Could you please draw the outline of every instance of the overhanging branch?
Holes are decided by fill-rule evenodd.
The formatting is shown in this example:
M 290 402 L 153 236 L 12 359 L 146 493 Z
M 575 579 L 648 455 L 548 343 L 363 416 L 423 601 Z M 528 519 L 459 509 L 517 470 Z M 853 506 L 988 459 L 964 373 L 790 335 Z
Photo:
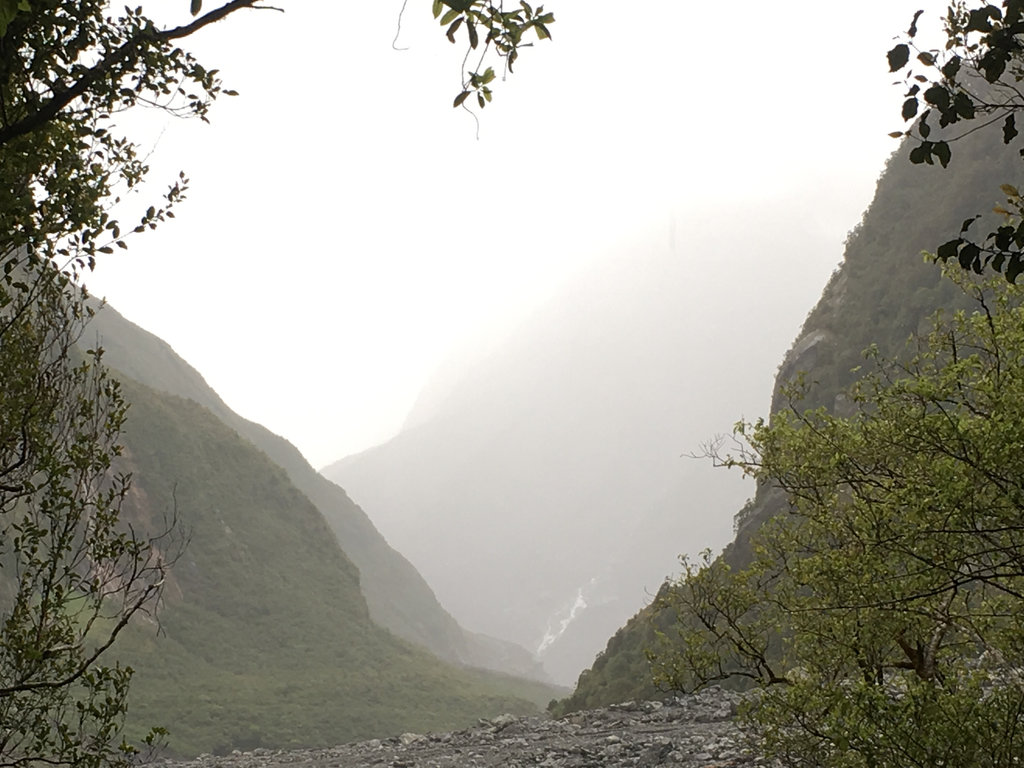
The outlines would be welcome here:
M 207 13 L 186 25 L 163 31 L 146 30 L 134 36 L 86 70 L 77 82 L 65 89 L 54 89 L 52 97 L 27 116 L 0 129 L 0 147 L 17 138 L 32 132 L 56 118 L 71 102 L 87 93 L 94 83 L 108 75 L 118 64 L 134 62 L 143 48 L 153 44 L 187 37 L 207 26 L 218 21 L 243 8 L 254 8 L 259 0 L 232 0 L 224 5 Z

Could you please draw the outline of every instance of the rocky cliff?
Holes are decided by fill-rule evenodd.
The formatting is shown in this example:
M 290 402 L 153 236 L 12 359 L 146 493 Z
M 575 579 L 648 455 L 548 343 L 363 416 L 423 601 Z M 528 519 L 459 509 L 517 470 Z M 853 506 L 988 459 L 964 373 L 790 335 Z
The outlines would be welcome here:
M 1000 184 L 1019 182 L 1009 175 L 1018 172 L 1019 162 L 994 134 L 978 133 L 959 142 L 950 168 L 911 165 L 907 146 L 894 153 L 877 185 L 876 195 L 860 223 L 849 234 L 843 258 L 780 364 L 772 395 L 772 413 L 782 406 L 778 388 L 801 371 L 814 383 L 809 404 L 836 408 L 842 392 L 854 379 L 865 349 L 874 343 L 885 355 L 898 355 L 922 321 L 938 308 L 959 306 L 962 296 L 923 253 L 956 236 L 965 218 L 988 211 L 1001 200 Z M 651 693 L 644 650 L 652 646 L 652 614 L 644 609 L 614 636 L 594 665 L 580 676 L 575 694 L 555 708 L 559 711 L 596 706 L 625 697 Z M 750 537 L 766 520 L 784 510 L 786 498 L 774 488 L 764 487 L 734 517 L 735 536 L 722 555 L 737 566 L 749 558 Z

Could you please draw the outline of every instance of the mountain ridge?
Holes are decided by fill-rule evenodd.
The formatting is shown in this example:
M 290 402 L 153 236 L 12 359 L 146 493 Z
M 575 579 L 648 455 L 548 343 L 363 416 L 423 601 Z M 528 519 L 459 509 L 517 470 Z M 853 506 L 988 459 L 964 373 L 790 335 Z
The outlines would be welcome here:
M 843 389 L 855 380 L 865 349 L 875 344 L 883 355 L 892 356 L 903 352 L 907 339 L 920 328 L 930 313 L 941 307 L 956 309 L 967 305 L 964 297 L 922 254 L 955 235 L 962 221 L 998 202 L 1000 185 L 1010 181 L 1006 150 L 997 138 L 982 133 L 968 136 L 958 145 L 957 157 L 948 169 L 910 164 L 908 144 L 901 145 L 887 163 L 869 207 L 849 235 L 840 267 L 833 273 L 783 357 L 772 387 L 771 413 L 786 405 L 780 398 L 780 387 L 801 371 L 814 384 L 805 403 L 810 407 L 842 408 Z M 555 714 L 598 706 L 622 699 L 654 695 L 644 651 L 653 647 L 656 631 L 671 632 L 672 616 L 657 616 L 645 608 L 617 630 L 593 665 L 580 674 L 574 694 L 553 707 Z M 742 566 L 751 559 L 751 538 L 763 523 L 786 509 L 786 497 L 775 487 L 761 486 L 753 498 L 739 509 L 734 518 L 735 535 L 721 555 L 733 568 Z
M 691 277 L 731 224 L 732 212 L 721 211 L 709 219 L 715 234 L 705 241 L 687 228 L 680 233 L 678 249 L 654 234 L 612 254 L 538 310 L 499 346 L 464 364 L 461 376 L 447 374 L 448 392 L 428 384 L 405 429 L 389 441 L 324 467 L 322 472 L 363 500 L 375 523 L 428 579 L 442 602 L 462 624 L 537 650 L 582 594 L 586 604 L 559 639 L 543 648 L 544 666 L 559 680 L 572 680 L 600 649 L 604 639 L 648 600 L 676 565 L 680 550 L 724 545 L 731 533 L 727 508 L 738 506 L 749 493 L 737 477 L 725 477 L 681 455 L 700 452 L 702 443 L 731 428 L 736 411 L 710 405 L 727 401 L 749 414 L 767 391 L 775 359 L 800 318 L 779 315 L 738 332 L 728 318 L 733 302 L 761 306 L 760 285 L 753 277 L 767 266 L 752 262 L 741 239 L 726 240 L 718 259 L 736 259 L 752 272 L 738 283 L 730 270 L 714 270 L 706 281 Z M 758 214 L 765 243 L 797 252 L 790 229 L 775 221 L 776 210 L 766 205 Z M 701 310 L 708 294 L 730 298 L 709 310 Z M 735 355 L 722 358 L 723 338 L 737 345 Z M 822 242 L 820 234 L 808 231 L 809 248 Z M 758 386 L 752 371 L 763 371 L 764 387 Z M 401 467 L 402 483 L 387 481 Z M 783 286 L 783 296 L 798 287 Z
M 438 602 L 432 590 L 406 558 L 393 549 L 343 489 L 317 473 L 290 442 L 231 410 L 193 367 L 179 357 L 167 343 L 124 318 L 111 307 L 103 306 L 94 317 L 89 330 L 104 349 L 104 362 L 136 381 L 202 405 L 282 467 L 299 490 L 318 507 L 344 550 L 360 570 L 362 587 L 374 621 L 450 662 L 546 680 L 544 670 L 524 650 L 463 630 Z
M 174 561 L 156 621 L 148 615 L 128 625 L 107 657 L 135 668 L 129 703 L 127 734 L 137 738 L 153 723 L 170 729 L 170 747 L 177 756 L 258 747 L 324 746 L 355 738 L 390 735 L 407 730 L 457 727 L 505 710 L 534 711 L 551 686 L 444 662 L 372 621 L 355 564 L 344 553 L 319 509 L 293 484 L 284 469 L 196 401 L 154 390 L 123 375 L 120 384 L 131 405 L 122 437 L 124 448 L 118 468 L 132 474 L 132 486 L 120 519 L 145 536 L 166 516 L 177 521 L 176 534 L 189 540 L 178 558 L 176 546 L 164 553 Z

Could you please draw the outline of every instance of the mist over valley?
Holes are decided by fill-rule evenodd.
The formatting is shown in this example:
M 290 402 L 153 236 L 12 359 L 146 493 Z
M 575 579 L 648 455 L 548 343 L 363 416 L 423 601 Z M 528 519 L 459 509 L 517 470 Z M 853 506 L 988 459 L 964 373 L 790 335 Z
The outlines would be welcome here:
M 739 477 L 697 457 L 708 442 L 730 432 L 736 419 L 766 412 L 776 366 L 805 316 L 802 280 L 779 283 L 772 253 L 785 253 L 794 273 L 840 247 L 812 223 L 803 227 L 781 202 L 761 206 L 748 223 L 760 233 L 758 249 L 726 237 L 732 216 L 721 211 L 666 221 L 660 231 L 617 244 L 575 276 L 504 339 L 478 350 L 473 358 L 449 360 L 427 385 L 401 431 L 391 441 L 325 467 L 323 474 L 349 491 L 389 541 L 419 569 L 447 609 L 466 627 L 515 642 L 537 654 L 556 681 L 571 685 L 617 627 L 649 601 L 665 577 L 678 571 L 678 555 L 723 547 L 732 536 L 732 517 L 752 491 Z M 695 278 L 709 261 L 721 266 L 712 277 Z
M 0 0 L 0 768 L 264 767 L 612 766 L 1015 767 L 1024 753 L 1024 420 L 1024 205 L 1021 138 L 1024 0 L 834 4 L 739 2 L 713 9 L 688 0 L 656 0 L 637 10 L 588 0 L 265 4 L 257 0 L 197 0 L 121 8 L 102 1 Z

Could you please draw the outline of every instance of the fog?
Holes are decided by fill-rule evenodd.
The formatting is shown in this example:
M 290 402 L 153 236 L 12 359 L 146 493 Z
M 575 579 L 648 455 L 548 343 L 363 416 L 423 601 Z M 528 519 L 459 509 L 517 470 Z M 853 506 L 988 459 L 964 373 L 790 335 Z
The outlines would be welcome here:
M 152 116 L 129 124 L 152 143 L 152 184 L 127 206 L 144 207 L 183 167 L 191 178 L 190 198 L 170 223 L 103 261 L 87 283 L 131 319 L 170 342 L 239 413 L 290 439 L 316 467 L 380 446 L 332 471 L 393 544 L 419 568 L 452 614 L 469 627 L 541 650 L 557 678 L 568 683 L 626 617 L 645 603 L 680 553 L 724 545 L 748 487 L 681 457 L 743 418 L 765 414 L 776 368 L 841 255 L 846 234 L 859 220 L 894 142 L 903 94 L 887 71 L 885 54 L 921 4 L 936 12 L 943 4 L 881 0 L 838 4 L 742 1 L 718 7 L 686 0 L 656 0 L 637 7 L 595 0 L 552 0 L 554 40 L 524 50 L 514 73 L 496 83 L 494 103 L 476 117 L 450 104 L 460 87 L 461 47 L 448 45 L 422 0 L 405 9 L 398 2 L 301 4 L 237 15 L 203 32 L 192 48 L 242 96 L 221 100 L 209 126 Z
M 316 466 L 386 440 L 400 427 L 426 381 L 444 358 L 487 349 L 563 285 L 612 250 L 627 250 L 633 240 L 742 239 L 750 247 L 724 261 L 712 252 L 692 265 L 692 280 L 763 281 L 749 266 L 772 260 L 771 281 L 793 288 L 778 310 L 790 314 L 792 302 L 808 309 L 839 256 L 841 242 L 867 203 L 898 124 L 899 89 L 890 87 L 884 53 L 921 3 L 888 0 L 847 4 L 738 2 L 712 14 L 706 4 L 673 0 L 645 3 L 641 13 L 607 1 L 552 0 L 554 40 L 523 51 L 515 74 L 497 83 L 495 101 L 478 118 L 452 108 L 462 51 L 446 42 L 423 1 L 408 3 L 396 51 L 391 47 L 402 5 L 395 2 L 284 4 L 285 14 L 268 10 L 236 15 L 189 41 L 198 56 L 242 94 L 216 104 L 210 125 L 154 117 L 139 129 L 154 138 L 151 187 L 130 203 L 142 209 L 183 168 L 191 175 L 190 198 L 161 232 L 133 239 L 130 251 L 105 257 L 88 284 L 133 320 L 158 334 L 197 367 L 233 408 L 292 440 Z M 788 220 L 819 233 L 831 246 L 800 260 L 758 250 L 759 234 L 744 222 L 768 207 L 782 229 Z M 730 219 L 725 233 L 700 224 L 711 214 Z M 706 290 L 697 300 L 719 308 L 730 299 Z M 752 322 L 741 306 L 733 309 L 736 324 Z
M 734 217 L 725 212 L 665 223 L 660 234 L 616 244 L 486 354 L 482 350 L 449 360 L 426 387 L 400 434 L 389 442 L 323 470 L 363 505 L 386 538 L 413 562 L 445 605 L 466 628 L 515 641 L 539 654 L 549 674 L 570 685 L 618 627 L 650 600 L 665 577 L 678 571 L 677 556 L 722 547 L 731 538 L 733 516 L 753 491 L 740 477 L 696 456 L 738 420 L 767 413 L 774 373 L 806 313 L 800 268 L 812 273 L 822 251 L 835 253 L 837 246 L 813 225 L 786 220 L 787 200 L 778 200 L 749 211 L 743 221 L 757 231 L 758 260 L 749 259 L 750 242 L 733 231 Z M 717 269 L 696 280 L 708 258 L 743 271 Z M 779 258 L 784 258 L 794 278 L 777 282 Z

